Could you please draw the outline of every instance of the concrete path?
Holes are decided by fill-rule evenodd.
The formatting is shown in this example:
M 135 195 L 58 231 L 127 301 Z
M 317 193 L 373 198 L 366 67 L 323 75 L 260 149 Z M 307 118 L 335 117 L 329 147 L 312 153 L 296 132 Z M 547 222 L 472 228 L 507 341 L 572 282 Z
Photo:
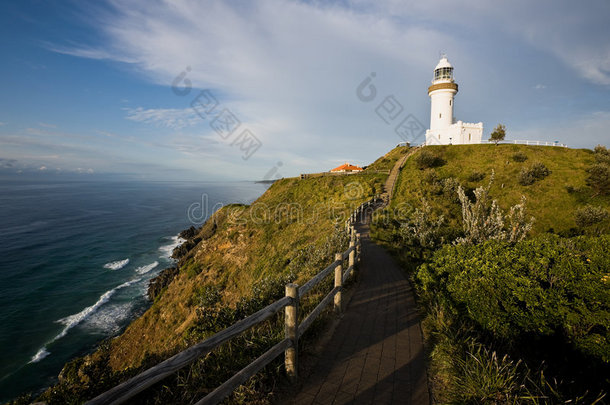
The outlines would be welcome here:
M 422 341 L 422 334 L 411 287 L 398 265 L 385 250 L 370 240 L 368 225 L 360 225 L 357 230 L 361 233 L 362 249 L 362 260 L 359 267 L 360 279 L 355 291 L 333 336 L 320 355 L 317 365 L 313 367 L 309 375 L 303 378 L 301 389 L 291 402 L 295 404 L 429 404 L 425 356 Z

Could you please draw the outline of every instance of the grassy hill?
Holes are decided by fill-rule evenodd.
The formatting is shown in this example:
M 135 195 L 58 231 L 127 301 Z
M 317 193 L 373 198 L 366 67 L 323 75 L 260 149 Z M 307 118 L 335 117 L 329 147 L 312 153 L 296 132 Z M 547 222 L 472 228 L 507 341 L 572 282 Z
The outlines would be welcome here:
M 95 353 L 68 363 L 60 375 L 60 382 L 43 394 L 42 399 L 51 403 L 80 403 L 218 331 L 283 296 L 285 283 L 290 282 L 303 283 L 334 260 L 334 254 L 346 248 L 348 241 L 344 231 L 345 221 L 352 210 L 381 190 L 386 175 L 369 171 L 350 175 L 324 176 L 305 179 L 288 178 L 277 181 L 251 205 L 228 205 L 216 212 L 200 229 L 194 230 L 180 254 L 177 270 L 168 270 L 150 308 L 140 317 L 132 322 L 120 336 L 103 343 Z M 175 401 L 188 403 L 195 398 L 199 399 L 281 339 L 283 328 L 281 320 L 273 319 L 239 338 L 153 389 L 148 390 L 136 399 L 134 403 L 166 403 Z M 276 364 L 268 374 L 249 381 L 256 389 L 242 388 L 241 397 L 249 395 L 264 404 L 267 400 L 264 393 L 280 373 Z M 301 302 L 304 309 L 311 309 L 323 295 L 314 291 Z
M 456 145 L 424 147 L 409 158 L 399 176 L 391 205 L 377 215 L 372 226 L 372 236 L 395 253 L 411 276 L 425 318 L 423 326 L 428 346 L 433 395 L 439 403 L 605 403 L 604 395 L 610 388 L 610 294 L 608 290 L 610 258 L 610 197 L 588 180 L 590 167 L 607 165 L 610 157 L 603 147 L 597 151 L 518 145 Z M 489 239 L 483 242 L 457 243 L 466 233 L 461 202 L 457 191 L 459 187 L 465 190 L 467 204 L 476 204 L 475 188 L 488 188 L 489 200 L 482 223 L 492 223 L 492 200 L 497 201 L 506 227 L 511 207 L 526 199 L 526 219 L 534 217 L 535 221 L 525 240 L 518 242 Z M 434 230 L 425 238 L 417 239 L 417 217 L 424 231 Z M 608 174 L 599 177 L 607 190 Z
M 528 213 L 535 218 L 532 235 L 550 231 L 561 234 L 575 234 L 575 211 L 589 204 L 610 209 L 610 198 L 598 196 L 586 185 L 587 170 L 595 161 L 592 150 L 504 144 L 500 145 L 473 145 L 429 146 L 425 151 L 441 159 L 435 167 L 421 168 L 418 164 L 418 156 L 424 151 L 420 151 L 407 161 L 398 179 L 391 206 L 385 212 L 387 224 L 377 228 L 377 238 L 390 243 L 398 230 L 396 226 L 422 204 L 422 198 L 428 201 L 436 215 L 443 215 L 448 223 L 447 236 L 451 238 L 461 232 L 461 206 L 457 197 L 455 184 L 460 184 L 471 194 L 476 187 L 488 185 L 493 170 L 494 179 L 490 189 L 490 197 L 497 200 L 500 207 L 505 210 L 520 202 L 521 196 L 526 196 Z M 536 163 L 543 163 L 550 171 L 550 175 L 530 185 L 520 185 L 520 173 Z M 397 221 L 393 223 L 388 218 L 390 212 Z

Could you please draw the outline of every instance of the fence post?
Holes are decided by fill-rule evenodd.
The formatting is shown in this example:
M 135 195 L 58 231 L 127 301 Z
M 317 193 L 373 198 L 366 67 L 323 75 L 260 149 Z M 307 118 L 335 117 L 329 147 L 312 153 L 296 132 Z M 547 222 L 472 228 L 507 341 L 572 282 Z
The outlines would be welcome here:
M 360 236 L 360 233 L 356 233 L 356 259 L 359 263 L 360 260 L 361 248 Z
M 343 254 L 341 253 L 335 253 L 335 261 L 339 260 L 339 264 L 335 268 L 335 282 L 334 287 L 340 287 L 339 291 L 338 291 L 334 297 L 334 309 L 336 314 L 340 314 L 342 310 L 342 291 L 341 293 L 343 270 L 342 272 Z
M 285 307 L 285 337 L 291 340 L 292 344 L 285 352 L 285 366 L 288 377 L 294 381 L 298 375 L 298 308 L 299 304 L 298 285 L 293 283 L 290 283 L 285 286 L 286 297 L 287 296 L 292 298 L 292 303 Z
M 355 260 L 355 248 L 349 253 L 348 268 L 354 266 Z M 353 236 L 350 241 L 349 248 L 355 247 L 355 236 Z M 352 270 L 353 271 L 354 271 L 353 267 Z

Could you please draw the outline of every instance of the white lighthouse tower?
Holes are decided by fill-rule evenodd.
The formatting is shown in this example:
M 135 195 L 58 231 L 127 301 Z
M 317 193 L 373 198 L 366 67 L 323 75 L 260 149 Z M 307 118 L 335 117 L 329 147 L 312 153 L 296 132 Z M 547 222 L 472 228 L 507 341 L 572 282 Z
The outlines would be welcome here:
M 483 126 L 481 122 L 475 124 L 471 123 L 465 123 L 461 121 L 456 122 L 453 115 L 454 105 L 454 97 L 458 91 L 458 86 L 453 77 L 453 67 L 450 63 L 445 55 L 443 55 L 434 70 L 434 76 L 431 84 L 428 89 L 428 94 L 431 100 L 431 108 L 430 129 L 426 131 L 426 145 L 443 144 L 472 144 L 481 143 L 483 130 Z

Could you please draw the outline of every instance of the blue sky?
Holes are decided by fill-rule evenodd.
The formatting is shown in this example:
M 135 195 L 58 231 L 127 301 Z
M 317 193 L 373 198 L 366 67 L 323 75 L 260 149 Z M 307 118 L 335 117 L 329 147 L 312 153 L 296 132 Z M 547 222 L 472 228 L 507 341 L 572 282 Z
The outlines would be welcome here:
M 4 177 L 37 173 L 43 175 L 118 175 L 151 180 L 207 180 L 256 179 L 326 170 L 347 161 L 365 166 L 402 140 L 375 112 L 375 108 L 387 96 L 394 96 L 403 107 L 403 116 L 410 114 L 428 128 L 430 103 L 426 92 L 441 51 L 446 53 L 455 68 L 455 77 L 460 86 L 455 105 L 456 119 L 484 123 L 484 139 L 498 122 L 507 125 L 507 138 L 556 141 L 578 148 L 610 143 L 610 3 L 606 1 L 570 2 L 549 0 L 530 2 L 356 0 L 303 2 L 280 0 L 238 1 L 35 1 L 4 1 L 0 6 L 0 83 L 0 173 Z M 356 88 L 373 71 L 378 95 L 372 102 L 363 102 L 356 97 Z M 223 111 L 240 122 L 233 133 L 213 130 L 211 123 Z M 200 115 L 190 106 L 202 93 L 218 102 L 215 108 Z

